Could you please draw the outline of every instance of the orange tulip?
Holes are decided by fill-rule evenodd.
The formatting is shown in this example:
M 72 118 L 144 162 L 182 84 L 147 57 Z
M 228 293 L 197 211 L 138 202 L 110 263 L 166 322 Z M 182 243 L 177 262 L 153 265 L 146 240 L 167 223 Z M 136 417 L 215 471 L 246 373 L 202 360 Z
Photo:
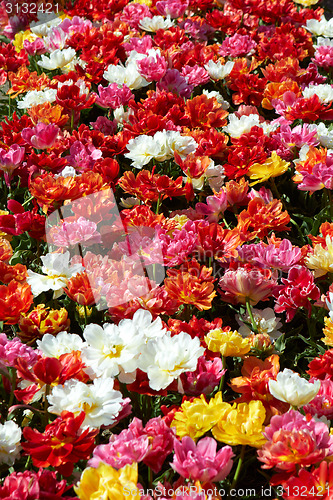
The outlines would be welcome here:
M 26 283 L 20 283 L 13 279 L 8 285 L 0 285 L 0 321 L 3 321 L 7 324 L 16 324 L 20 317 L 21 313 L 24 313 L 28 311 L 33 301 L 33 297 L 30 286 Z

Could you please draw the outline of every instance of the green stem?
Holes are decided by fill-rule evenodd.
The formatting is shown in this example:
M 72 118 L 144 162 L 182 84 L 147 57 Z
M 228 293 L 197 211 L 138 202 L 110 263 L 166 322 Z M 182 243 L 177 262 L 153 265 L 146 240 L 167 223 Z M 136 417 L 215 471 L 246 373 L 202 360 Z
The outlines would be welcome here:
M 15 406 L 11 411 L 9 414 L 10 415 L 14 412 L 21 409 L 25 409 L 29 410 L 39 417 L 42 421 L 43 420 L 44 412 L 45 411 L 39 410 L 30 405 L 20 404 L 19 405 L 15 405 Z
M 241 451 L 237 466 L 235 474 L 230 489 L 235 489 L 235 487 L 237 483 L 242 466 L 245 454 L 246 446 L 247 445 L 242 445 Z
M 32 197 L 29 197 L 26 201 L 22 203 L 22 206 L 24 206 L 34 199 L 34 196 L 30 196 Z
M 29 468 L 32 461 L 31 455 L 29 455 L 26 462 L 25 467 L 26 470 L 28 470 L 28 468 Z
M 144 423 L 148 422 L 151 416 L 152 405 L 151 398 L 151 397 L 145 394 L 142 394 L 140 398 L 140 414 L 142 415 L 142 419 Z
M 8 116 L 9 118 L 13 117 L 11 115 L 11 95 L 9 94 L 8 93 L 10 90 L 11 86 L 11 82 L 9 80 L 8 84 L 9 82 L 9 87 L 7 93 L 8 97 Z
M 257 325 L 255 321 L 253 316 L 252 307 L 250 303 L 250 298 L 248 297 L 246 297 L 246 305 L 247 311 L 249 315 L 251 321 L 252 329 L 255 334 L 258 334 L 258 330 Z
M 86 327 L 88 323 L 87 307 L 86 305 L 83 306 L 84 308 L 85 324 Z
M 74 110 L 72 110 L 71 113 L 71 117 L 70 126 L 72 132 L 74 128 Z
M 220 380 L 218 391 L 218 392 L 222 392 L 223 390 L 225 378 L 225 374 L 223 374 Z M 221 356 L 222 360 L 222 365 L 224 370 L 226 367 L 226 358 L 225 356 Z
M 222 219 L 227 229 L 230 229 L 230 227 L 225 218 Z
M 35 69 L 36 69 L 37 75 L 40 75 L 42 70 L 40 66 L 39 66 L 37 62 L 36 57 L 33 57 Z
M 159 213 L 159 211 L 161 203 L 161 194 L 158 198 L 156 208 L 155 214 L 158 215 Z

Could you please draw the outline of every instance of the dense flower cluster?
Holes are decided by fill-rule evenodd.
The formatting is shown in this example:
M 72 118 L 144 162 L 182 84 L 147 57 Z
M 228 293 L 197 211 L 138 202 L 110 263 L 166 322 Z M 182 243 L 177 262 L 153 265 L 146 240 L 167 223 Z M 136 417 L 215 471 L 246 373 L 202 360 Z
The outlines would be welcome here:
M 19 2 L 0 2 L 0 386 L 0 499 L 13 500 L 115 500 L 223 500 L 252 487 L 260 499 L 268 488 L 274 499 L 333 499 L 333 279 L 333 24 L 315 0 L 80 0 L 31 4 Z

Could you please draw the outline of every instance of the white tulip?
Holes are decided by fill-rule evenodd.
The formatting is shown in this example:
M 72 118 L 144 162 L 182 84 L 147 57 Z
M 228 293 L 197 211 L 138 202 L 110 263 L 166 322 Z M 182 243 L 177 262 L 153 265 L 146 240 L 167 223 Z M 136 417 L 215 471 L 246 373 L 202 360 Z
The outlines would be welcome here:
M 0 424 L 0 464 L 14 465 L 15 460 L 19 458 L 21 448 L 20 443 L 22 432 L 20 428 L 14 421 L 10 420 L 11 421 L 5 421 L 4 424 Z
M 69 265 L 70 255 L 68 251 L 63 254 L 55 253 L 49 253 L 45 256 L 40 257 L 43 263 L 42 271 L 46 274 L 44 275 L 28 270 L 27 272 L 28 276 L 26 281 L 31 287 L 32 292 L 35 297 L 41 293 L 50 289 L 54 290 L 53 299 L 57 298 L 62 295 L 64 287 L 67 285 L 67 280 L 84 270 L 83 266 L 80 264 Z
M 223 131 L 229 134 L 233 138 L 238 138 L 245 133 L 247 133 L 251 130 L 253 126 L 260 127 L 259 115 L 255 114 L 245 115 L 238 117 L 234 114 L 230 114 L 228 117 L 229 123 L 227 126 L 223 127 Z
M 92 384 L 86 384 L 74 378 L 65 381 L 64 385 L 58 385 L 53 387 L 51 394 L 46 397 L 50 405 L 48 411 L 57 415 L 61 415 L 62 411 L 71 411 L 76 417 L 81 411 L 85 411 L 85 419 L 82 425 L 83 430 L 88 427 L 92 429 L 114 424 L 124 404 L 121 393 L 113 388 L 114 382 L 114 378 L 103 378 L 95 379 Z
M 313 85 L 312 84 L 310 85 L 304 89 L 302 93 L 305 98 L 309 98 L 313 96 L 313 95 L 317 95 L 321 103 L 327 104 L 333 101 L 333 88 L 331 85 L 327 84 L 323 84 Z
M 306 22 L 305 28 L 315 35 L 321 35 L 324 37 L 332 37 L 333 35 L 333 19 L 331 19 L 327 21 L 325 17 L 323 15 L 319 21 L 315 19 L 308 19 Z
M 62 68 L 71 62 L 75 58 L 76 54 L 75 50 L 70 47 L 62 50 L 58 49 L 51 53 L 49 58 L 43 54 L 41 57 L 41 61 L 38 61 L 38 65 L 46 69 L 50 70 L 54 70 L 60 68 Z
M 140 28 L 146 31 L 151 32 L 155 32 L 159 30 L 160 29 L 166 30 L 172 26 L 174 26 L 174 22 L 170 20 L 172 19 L 168 15 L 165 19 L 161 16 L 153 16 L 152 18 L 146 17 L 145 17 L 141 20 L 139 24 Z
M 312 383 L 303 378 L 297 373 L 289 369 L 284 369 L 283 371 L 278 373 L 276 380 L 269 380 L 269 391 L 278 400 L 288 403 L 294 407 L 300 407 L 309 403 L 317 394 L 320 388 L 320 381 L 316 380 Z
M 131 62 L 124 66 L 122 64 L 114 65 L 109 65 L 103 76 L 108 82 L 112 83 L 116 83 L 120 85 L 126 84 L 131 90 L 136 90 L 149 85 L 149 84 L 140 74 L 137 67 L 136 62 Z
M 37 347 L 45 356 L 49 357 L 53 357 L 59 359 L 60 356 L 67 353 L 71 353 L 73 351 L 81 351 L 86 344 L 79 335 L 69 333 L 65 331 L 61 331 L 55 336 L 48 333 L 44 334 L 41 340 L 37 340 Z
M 197 337 L 193 339 L 188 333 L 182 332 L 175 336 L 171 337 L 171 332 L 167 332 L 163 337 L 159 337 L 149 340 L 142 350 L 139 360 L 139 368 L 148 374 L 149 384 L 152 389 L 158 391 L 167 387 L 184 372 L 192 372 L 196 370 L 198 358 L 204 354 L 204 349 L 200 346 L 200 342 Z
M 53 89 L 45 88 L 44 90 L 36 91 L 38 90 L 28 91 L 22 100 L 18 101 L 17 105 L 18 109 L 28 109 L 39 104 L 43 104 L 47 102 L 53 103 L 56 99 L 57 90 Z
M 228 62 L 224 65 L 223 66 L 220 60 L 216 63 L 211 60 L 204 66 L 208 73 L 211 78 L 215 80 L 220 80 L 224 78 L 230 74 L 232 70 L 234 65 L 234 61 L 230 61 Z

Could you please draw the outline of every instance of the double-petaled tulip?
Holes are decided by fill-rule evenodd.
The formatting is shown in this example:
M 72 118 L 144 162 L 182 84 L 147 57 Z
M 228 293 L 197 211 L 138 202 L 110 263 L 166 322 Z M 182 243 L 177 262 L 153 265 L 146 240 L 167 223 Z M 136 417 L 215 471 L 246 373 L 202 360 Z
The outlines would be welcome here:
M 212 437 L 206 437 L 200 440 L 197 444 L 188 436 L 184 436 L 181 442 L 176 439 L 174 441 L 174 447 L 175 453 L 171 467 L 183 477 L 194 481 L 198 480 L 203 482 L 216 481 L 223 481 L 229 473 L 233 465 L 232 458 L 234 455 L 230 446 L 225 446 L 216 452 L 217 442 Z
M 46 124 L 42 122 L 38 122 L 35 127 L 28 127 L 22 130 L 21 134 L 23 139 L 30 145 L 35 148 L 40 149 L 46 149 L 52 147 L 55 142 L 60 129 L 57 125 L 53 124 Z
M 276 380 L 269 380 L 269 391 L 278 400 L 286 402 L 295 407 L 300 407 L 310 402 L 317 394 L 320 388 L 320 381 L 315 379 L 312 383 L 303 378 L 297 373 L 289 369 L 285 369 L 277 374 Z
M 37 467 L 47 467 L 52 466 L 64 476 L 67 477 L 72 473 L 74 465 L 79 460 L 86 460 L 92 452 L 94 447 L 94 440 L 99 430 L 91 430 L 88 428 L 82 431 L 81 426 L 86 414 L 82 412 L 76 416 L 70 412 L 64 411 L 55 421 L 46 426 L 44 434 L 38 431 L 29 427 L 25 427 L 23 431 L 24 438 L 27 440 L 22 446 L 26 454 L 32 457 L 33 464 Z
M 18 321 L 21 314 L 28 311 L 33 301 L 33 296 L 29 284 L 25 283 L 20 283 L 14 279 L 9 282 L 8 286 L 4 285 L 0 285 L 0 321 L 3 321 L 7 324 L 16 324 Z

